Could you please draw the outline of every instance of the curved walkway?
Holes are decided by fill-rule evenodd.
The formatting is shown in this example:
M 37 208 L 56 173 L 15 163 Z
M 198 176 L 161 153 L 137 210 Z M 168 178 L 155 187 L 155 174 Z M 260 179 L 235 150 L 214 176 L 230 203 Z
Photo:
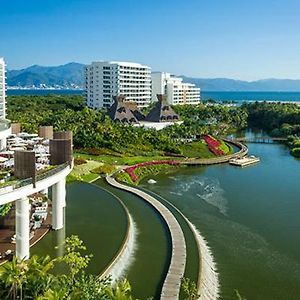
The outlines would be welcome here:
M 200 296 L 199 300 L 215 300 L 219 298 L 219 279 L 216 264 L 213 257 L 212 253 L 205 239 L 200 232 L 192 222 L 172 203 L 160 195 L 152 191 L 150 192 L 167 203 L 177 211 L 187 223 L 193 234 L 197 244 L 199 255 L 199 271 L 197 285 L 197 291 Z
M 247 155 L 248 153 L 248 147 L 241 143 L 236 141 L 234 141 L 227 139 L 223 139 L 224 142 L 231 144 L 239 148 L 240 149 L 239 151 L 232 154 L 223 156 L 205 159 L 188 159 L 180 161 L 180 164 L 189 165 L 211 165 L 216 164 L 225 163 L 229 162 L 230 159 L 239 157 L 243 157 Z
M 135 188 L 118 183 L 115 179 L 110 176 L 107 176 L 106 179 L 109 184 L 115 187 L 129 192 L 137 195 L 150 204 L 159 212 L 167 224 L 171 235 L 172 247 L 172 255 L 170 265 L 163 285 L 160 300 L 179 299 L 180 290 L 181 284 L 181 280 L 184 275 L 186 262 L 186 245 L 184 235 L 182 230 L 179 224 L 176 219 L 173 215 L 166 207 L 153 197 L 142 191 Z

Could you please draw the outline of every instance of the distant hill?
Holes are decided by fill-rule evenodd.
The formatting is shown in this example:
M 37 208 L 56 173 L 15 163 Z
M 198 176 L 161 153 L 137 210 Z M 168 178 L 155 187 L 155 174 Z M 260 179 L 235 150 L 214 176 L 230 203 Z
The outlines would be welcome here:
M 300 91 L 300 80 L 282 79 L 266 79 L 254 81 L 245 81 L 223 78 L 216 78 L 212 79 L 202 78 L 195 78 L 182 76 L 185 82 L 193 83 L 197 86 L 200 87 L 202 91 L 264 91 L 268 92 L 273 91 L 289 91 L 293 92 L 296 91 Z
M 68 87 L 72 87 L 76 86 L 83 87 L 84 77 L 84 64 L 76 63 L 72 62 L 64 65 L 51 67 L 47 67 L 43 66 L 35 65 L 29 67 L 21 70 L 7 70 L 7 82 L 8 86 L 17 86 L 24 87 L 37 86 L 45 85 L 50 87 L 57 86 Z
M 83 88 L 84 84 L 84 64 L 72 62 L 64 65 L 50 67 L 35 65 L 29 67 L 21 70 L 8 70 L 7 75 L 7 82 L 8 86 L 23 87 L 48 87 L 71 88 L 69 87 Z M 300 91 L 300 80 L 280 79 L 266 79 L 248 82 L 248 81 L 237 80 L 225 78 L 216 78 L 212 79 L 208 78 L 193 78 L 182 75 L 185 82 L 190 82 L 201 88 L 202 91 L 292 91 Z

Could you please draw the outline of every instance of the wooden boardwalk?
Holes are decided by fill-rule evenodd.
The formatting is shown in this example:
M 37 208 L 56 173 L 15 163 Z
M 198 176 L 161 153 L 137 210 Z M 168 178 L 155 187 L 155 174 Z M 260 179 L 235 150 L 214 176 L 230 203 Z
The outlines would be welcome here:
M 184 275 L 186 262 L 186 245 L 184 235 L 180 225 L 172 213 L 160 202 L 153 197 L 146 193 L 138 189 L 118 183 L 115 179 L 110 176 L 107 176 L 106 179 L 109 184 L 117 188 L 127 191 L 136 195 L 142 198 L 142 199 L 150 204 L 158 211 L 165 221 L 169 229 L 171 237 L 172 245 L 172 255 L 171 260 L 167 274 L 163 284 L 160 300 L 174 300 L 179 299 L 180 290 L 181 284 L 181 280 Z
M 255 143 L 271 143 L 278 142 L 278 143 L 282 142 L 286 142 L 287 140 L 287 138 L 279 137 L 247 137 L 249 138 L 244 137 L 242 138 L 237 138 L 233 140 L 237 142 Z

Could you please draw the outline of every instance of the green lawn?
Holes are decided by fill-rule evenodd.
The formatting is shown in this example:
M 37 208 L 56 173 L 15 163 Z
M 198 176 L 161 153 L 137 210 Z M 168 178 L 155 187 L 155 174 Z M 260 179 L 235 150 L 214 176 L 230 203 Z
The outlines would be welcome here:
M 121 157 L 105 155 L 91 155 L 75 152 L 74 155 L 76 157 L 80 157 L 86 160 L 91 160 L 104 163 L 116 165 L 131 165 L 143 162 L 150 161 L 162 160 L 171 159 L 177 159 L 173 157 L 163 156 L 135 156 Z
M 207 144 L 197 141 L 194 142 L 188 143 L 181 146 L 180 148 L 182 153 L 185 157 L 192 158 L 211 158 L 216 156 L 208 149 Z
M 89 160 L 85 163 L 80 165 L 75 165 L 71 173 L 68 175 L 67 180 L 69 182 L 76 181 L 76 180 L 89 182 L 90 181 L 98 177 L 100 175 L 96 174 L 90 173 L 93 169 L 97 168 L 102 165 L 102 163 L 98 161 L 95 161 Z

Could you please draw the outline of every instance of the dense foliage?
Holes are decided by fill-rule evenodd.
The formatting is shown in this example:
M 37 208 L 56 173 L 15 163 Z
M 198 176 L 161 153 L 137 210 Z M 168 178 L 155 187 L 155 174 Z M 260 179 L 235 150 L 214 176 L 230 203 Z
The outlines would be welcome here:
M 293 104 L 258 102 L 245 104 L 242 107 L 248 111 L 248 120 L 249 126 L 259 128 L 264 130 L 270 133 L 275 136 L 286 136 L 294 134 L 300 134 L 300 106 Z
M 223 134 L 233 129 L 238 129 L 246 126 L 247 115 L 244 109 L 238 108 L 215 105 L 206 105 L 200 104 L 196 106 L 187 105 L 173 108 L 182 116 L 184 124 L 172 126 L 160 131 L 135 127 L 124 124 L 118 124 L 111 121 L 104 110 L 95 111 L 84 107 L 84 101 L 82 96 L 63 96 L 49 95 L 47 96 L 11 96 L 7 97 L 8 117 L 12 122 L 20 122 L 24 131 L 33 132 L 37 132 L 39 125 L 53 125 L 56 130 L 72 130 L 74 134 L 74 145 L 78 148 L 104 148 L 113 150 L 122 153 L 133 153 L 136 155 L 141 155 L 152 152 L 155 156 L 159 151 L 180 154 L 182 151 L 178 142 L 190 137 L 207 133 L 216 134 Z
M 3 265 L 0 270 L 0 299 L 14 299 L 58 300 L 115 300 L 119 299 L 128 300 L 132 299 L 131 292 L 131 288 L 128 281 L 124 280 L 112 286 L 109 279 L 101 279 L 97 276 L 85 273 L 85 268 L 89 265 L 91 255 L 84 255 L 86 248 L 81 240 L 76 236 L 72 236 L 67 238 L 64 245 L 65 255 L 56 259 L 52 259 L 48 256 L 43 257 L 33 256 L 27 261 L 17 259 L 15 256 L 12 261 Z M 53 272 L 55 269 L 61 272 Z
M 295 104 L 287 103 L 276 103 L 258 102 L 253 103 L 249 103 L 242 106 L 248 111 L 249 119 L 248 117 L 249 126 L 256 127 L 265 130 L 273 136 L 289 137 L 288 141 L 288 145 L 291 150 L 291 154 L 297 157 L 300 157 L 300 106 Z

